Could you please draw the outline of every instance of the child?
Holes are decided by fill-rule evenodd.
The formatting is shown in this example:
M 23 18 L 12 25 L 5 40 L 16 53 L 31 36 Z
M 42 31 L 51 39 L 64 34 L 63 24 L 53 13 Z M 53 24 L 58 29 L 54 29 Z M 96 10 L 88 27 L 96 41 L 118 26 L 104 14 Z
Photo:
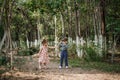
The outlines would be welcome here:
M 48 48 L 47 40 L 45 39 L 43 39 L 42 44 L 42 46 L 39 52 L 39 69 L 41 69 L 43 65 L 43 69 L 44 67 L 46 70 L 46 66 L 49 62 L 48 52 Z M 55 48 L 53 47 L 48 47 L 50 48 Z
M 65 39 L 62 39 L 62 41 L 59 46 L 60 48 L 61 53 L 60 54 L 60 64 L 59 68 L 61 69 L 63 66 L 63 60 L 65 60 L 65 67 L 68 68 L 68 57 L 67 48 L 68 50 L 67 38 L 63 38 Z

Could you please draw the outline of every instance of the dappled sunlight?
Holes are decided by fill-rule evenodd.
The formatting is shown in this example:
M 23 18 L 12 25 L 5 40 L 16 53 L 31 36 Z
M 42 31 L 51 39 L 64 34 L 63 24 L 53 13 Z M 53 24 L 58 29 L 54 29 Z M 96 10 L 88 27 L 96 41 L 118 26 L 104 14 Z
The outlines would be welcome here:
M 28 79 L 31 80 L 119 80 L 120 78 L 120 74 L 114 73 L 109 73 L 100 71 L 95 69 L 89 70 L 83 69 L 79 67 L 70 67 L 67 69 L 64 68 L 60 69 L 57 67 L 59 66 L 58 61 L 57 63 L 54 59 L 53 61 L 54 58 L 51 58 L 51 62 L 48 64 L 48 68 L 46 69 L 38 69 L 38 61 L 37 63 L 38 58 L 37 57 L 33 57 L 32 60 L 31 62 L 31 60 L 28 56 L 28 59 L 26 56 L 27 60 L 26 58 L 26 63 L 21 65 L 22 66 L 16 66 L 16 69 L 14 70 L 3 73 L 1 79 L 3 76 L 3 78 L 7 76 L 7 78 L 11 77 L 10 80 L 16 79 L 21 80 L 21 79 L 24 80 Z M 17 67 L 20 67 L 20 69 L 18 68 L 17 70 Z

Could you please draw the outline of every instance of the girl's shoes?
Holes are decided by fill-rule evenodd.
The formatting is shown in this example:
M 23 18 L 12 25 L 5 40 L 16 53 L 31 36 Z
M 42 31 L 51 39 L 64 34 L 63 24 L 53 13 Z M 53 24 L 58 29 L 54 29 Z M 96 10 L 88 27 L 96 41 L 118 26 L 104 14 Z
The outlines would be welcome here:
M 42 69 L 41 65 L 40 67 L 39 65 L 39 69 Z
M 47 66 L 39 66 L 39 69 L 47 69 Z
M 47 66 L 42 67 L 45 69 L 47 69 Z

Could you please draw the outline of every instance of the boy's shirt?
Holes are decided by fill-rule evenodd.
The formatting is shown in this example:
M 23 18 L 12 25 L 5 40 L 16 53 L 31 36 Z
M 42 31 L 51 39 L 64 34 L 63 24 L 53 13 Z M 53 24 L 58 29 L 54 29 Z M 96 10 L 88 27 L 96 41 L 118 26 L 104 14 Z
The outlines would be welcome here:
M 68 44 L 60 43 L 59 45 L 60 51 L 63 51 L 68 49 Z

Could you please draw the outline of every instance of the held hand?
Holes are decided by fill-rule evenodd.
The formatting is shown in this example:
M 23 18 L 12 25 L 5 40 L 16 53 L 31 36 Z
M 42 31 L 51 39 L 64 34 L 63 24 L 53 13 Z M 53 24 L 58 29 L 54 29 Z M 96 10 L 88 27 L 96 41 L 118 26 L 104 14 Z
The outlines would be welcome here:
M 60 48 L 57 46 L 55 46 L 55 48 Z
M 55 46 L 48 46 L 48 48 L 52 48 L 51 49 L 55 48 Z

